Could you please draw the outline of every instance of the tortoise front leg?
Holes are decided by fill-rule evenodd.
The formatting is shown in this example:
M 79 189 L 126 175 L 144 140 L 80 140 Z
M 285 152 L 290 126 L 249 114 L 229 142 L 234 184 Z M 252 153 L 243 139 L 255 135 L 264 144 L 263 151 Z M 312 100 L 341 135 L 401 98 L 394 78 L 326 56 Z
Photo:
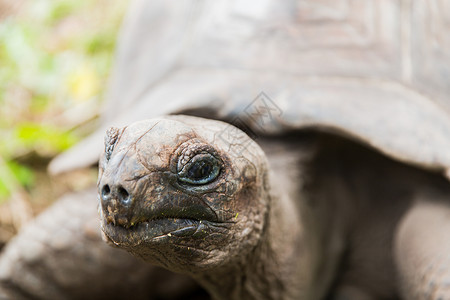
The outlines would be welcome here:
M 197 296 L 197 286 L 191 279 L 144 263 L 122 250 L 108 246 L 101 239 L 97 210 L 96 187 L 78 193 L 68 194 L 24 227 L 20 233 L 10 241 L 0 256 L 0 299 L 28 300 L 33 299 L 59 300 L 64 299 L 160 299 L 163 295 L 165 299 L 189 299 Z
M 428 201 L 424 200 L 418 201 L 410 208 L 401 221 L 398 227 L 395 238 L 395 256 L 401 288 L 401 293 L 405 299 L 422 299 L 439 300 L 450 299 L 450 197 L 441 201 Z

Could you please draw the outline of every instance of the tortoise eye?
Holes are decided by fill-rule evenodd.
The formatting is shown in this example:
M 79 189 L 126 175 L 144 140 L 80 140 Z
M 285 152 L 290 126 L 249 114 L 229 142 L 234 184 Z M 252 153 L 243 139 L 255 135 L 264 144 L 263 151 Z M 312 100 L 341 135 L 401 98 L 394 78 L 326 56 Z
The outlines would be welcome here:
M 218 176 L 220 172 L 221 166 L 220 161 L 210 154 L 198 154 L 191 159 L 182 169 L 178 174 L 180 181 L 190 184 L 197 185 L 201 185 L 209 183 L 215 180 Z

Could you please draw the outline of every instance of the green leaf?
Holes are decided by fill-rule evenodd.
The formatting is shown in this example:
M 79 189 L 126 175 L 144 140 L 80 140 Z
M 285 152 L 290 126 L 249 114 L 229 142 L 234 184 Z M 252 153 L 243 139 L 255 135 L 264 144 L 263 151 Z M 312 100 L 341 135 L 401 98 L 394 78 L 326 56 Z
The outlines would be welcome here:
M 11 173 L 20 184 L 21 186 L 25 187 L 29 187 L 33 184 L 34 180 L 34 175 L 31 169 L 14 161 L 9 161 L 8 160 L 7 165 Z
M 67 149 L 77 142 L 78 138 L 70 132 L 67 132 L 59 128 L 47 125 L 30 123 L 23 123 L 18 125 L 15 131 L 15 136 L 21 143 L 24 147 L 35 150 L 39 153 L 50 154 L 55 154 Z
M 31 169 L 12 160 L 0 164 L 0 203 L 8 199 L 8 198 L 13 192 L 21 186 L 24 188 L 29 188 L 33 185 L 35 177 Z
M 111 53 L 114 49 L 115 45 L 115 32 L 111 31 L 106 31 L 95 34 L 88 39 L 87 40 L 85 46 L 86 51 L 89 55 L 93 55 L 98 53 L 101 52 L 107 52 Z
M 76 12 L 77 8 L 81 5 L 79 5 L 81 1 L 55 1 L 50 13 L 48 17 L 48 19 L 51 23 L 55 23 L 71 15 Z
M 10 190 L 4 181 L 0 177 L 0 203 L 2 202 L 10 196 L 11 192 Z

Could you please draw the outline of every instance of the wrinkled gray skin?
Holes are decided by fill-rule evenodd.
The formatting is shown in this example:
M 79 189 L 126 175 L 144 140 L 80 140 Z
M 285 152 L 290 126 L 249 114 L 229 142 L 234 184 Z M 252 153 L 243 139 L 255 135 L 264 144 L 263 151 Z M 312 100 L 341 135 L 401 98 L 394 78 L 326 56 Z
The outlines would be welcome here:
M 113 128 L 107 134 L 105 152 L 101 159 L 98 187 L 101 206 L 102 230 L 106 240 L 153 264 L 191 276 L 209 291 L 214 299 L 323 299 L 334 288 L 333 299 L 450 299 L 450 246 L 445 229 L 450 226 L 450 184 L 442 175 L 417 169 L 394 161 L 355 143 L 326 134 L 302 131 L 279 137 L 260 137 L 257 145 L 242 132 L 226 123 L 188 116 L 172 116 L 135 123 L 121 129 Z M 216 158 L 213 164 L 221 169 L 217 174 L 207 167 L 204 174 L 216 174 L 205 182 L 188 181 L 197 176 L 194 171 L 199 162 L 205 162 L 205 156 Z M 233 144 L 221 138 L 224 133 L 233 137 Z

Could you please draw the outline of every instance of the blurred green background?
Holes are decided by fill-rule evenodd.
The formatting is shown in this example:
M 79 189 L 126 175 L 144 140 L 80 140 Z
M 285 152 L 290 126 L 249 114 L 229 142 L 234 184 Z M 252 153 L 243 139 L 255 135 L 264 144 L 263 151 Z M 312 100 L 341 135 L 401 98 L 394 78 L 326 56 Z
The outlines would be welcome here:
M 121 0 L 44 0 L 22 1 L 0 0 L 0 226 L 12 222 L 11 234 L 27 219 L 40 211 L 66 190 L 75 189 L 96 176 L 94 170 L 85 171 L 89 174 L 73 174 L 68 178 L 50 178 L 46 171 L 47 164 L 56 155 L 73 145 L 92 130 L 100 113 L 104 90 L 110 70 L 117 33 L 129 1 Z M 12 201 L 19 201 L 22 205 L 12 207 L 3 205 Z M 17 222 L 17 213 L 22 221 Z

